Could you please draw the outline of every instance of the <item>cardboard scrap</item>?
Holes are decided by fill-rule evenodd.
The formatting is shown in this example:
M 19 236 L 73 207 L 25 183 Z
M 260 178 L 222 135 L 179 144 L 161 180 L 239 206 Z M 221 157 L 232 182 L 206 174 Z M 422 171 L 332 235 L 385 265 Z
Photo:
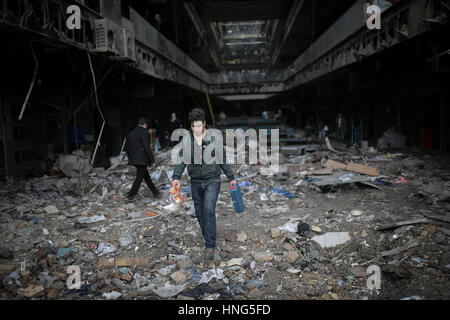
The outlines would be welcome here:
M 373 176 L 379 176 L 380 174 L 379 169 L 375 167 L 372 167 L 354 163 L 352 162 L 351 162 L 346 166 L 346 170 L 362 174 Z
M 332 160 L 328 160 L 326 164 L 327 169 L 328 168 L 337 169 L 346 169 L 346 165 L 342 163 Z
M 44 290 L 44 289 L 41 285 L 35 286 L 36 285 L 31 285 L 30 287 L 18 289 L 18 293 L 26 297 L 31 298 L 43 292 Z
M 341 169 L 349 171 L 366 175 L 375 176 L 379 176 L 380 172 L 378 168 L 374 167 L 367 166 L 351 162 L 347 165 L 344 164 L 333 160 L 328 160 L 326 164 L 327 169 L 328 168 L 337 169 Z

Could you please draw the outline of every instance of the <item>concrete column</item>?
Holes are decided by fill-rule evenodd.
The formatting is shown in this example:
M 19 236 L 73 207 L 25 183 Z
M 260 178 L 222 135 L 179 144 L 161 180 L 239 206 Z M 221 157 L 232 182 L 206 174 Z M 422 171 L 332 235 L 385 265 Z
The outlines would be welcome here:
M 0 115 L 2 122 L 2 131 L 1 133 L 4 152 L 5 174 L 7 179 L 11 179 L 15 177 L 17 173 L 15 154 L 14 141 L 13 121 L 11 109 L 11 102 L 9 98 L 6 94 L 7 90 L 0 84 Z
M 402 105 L 404 96 L 402 93 L 404 92 L 401 92 L 397 91 L 396 112 L 396 123 L 397 131 L 400 133 L 402 133 L 402 113 L 401 115 Z
M 448 114 L 447 112 L 448 96 L 446 92 L 442 91 L 440 95 L 440 150 L 443 154 L 448 152 Z

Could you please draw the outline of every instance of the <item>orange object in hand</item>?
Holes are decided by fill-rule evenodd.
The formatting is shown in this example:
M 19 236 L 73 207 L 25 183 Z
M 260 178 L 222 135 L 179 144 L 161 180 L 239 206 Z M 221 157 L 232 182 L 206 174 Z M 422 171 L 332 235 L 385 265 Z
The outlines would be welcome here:
M 171 188 L 171 194 L 173 201 L 177 204 L 181 204 L 185 201 L 184 196 L 181 191 L 181 187 L 177 187 L 175 188 Z

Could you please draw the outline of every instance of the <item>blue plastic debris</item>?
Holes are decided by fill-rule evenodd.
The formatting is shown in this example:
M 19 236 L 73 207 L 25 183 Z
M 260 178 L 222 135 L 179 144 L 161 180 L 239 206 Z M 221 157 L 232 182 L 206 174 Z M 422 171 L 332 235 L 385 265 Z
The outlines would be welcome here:
M 384 186 L 389 186 L 389 187 L 393 186 L 393 183 L 385 181 L 380 178 L 378 178 L 373 182 L 377 185 Z
M 81 288 L 77 290 L 76 289 L 72 289 L 70 290 L 66 293 L 67 295 L 78 294 L 83 296 L 88 294 L 93 293 L 92 289 L 90 284 L 86 284 L 82 286 L 81 287 Z
M 247 187 L 251 186 L 251 183 L 246 181 L 239 183 L 239 187 L 243 188 L 241 187 Z
M 191 188 L 190 186 L 185 188 L 182 187 L 181 189 L 183 193 L 187 194 L 191 194 Z
M 70 251 L 77 252 L 78 252 L 78 248 L 74 247 L 70 248 L 60 248 L 57 253 L 58 258 L 59 257 L 63 257 L 67 255 Z
M 198 282 L 200 281 L 202 277 L 202 273 L 195 267 L 194 266 L 190 266 L 184 269 L 193 277 L 188 281 L 191 282 Z
M 131 274 L 131 272 L 129 268 L 125 267 L 121 267 L 120 269 L 119 267 L 119 272 L 123 274 Z
M 282 195 L 283 195 L 288 198 L 295 198 L 295 195 L 294 195 L 288 191 L 287 190 L 283 190 L 275 188 L 272 188 L 268 190 L 273 191 L 274 191 Z

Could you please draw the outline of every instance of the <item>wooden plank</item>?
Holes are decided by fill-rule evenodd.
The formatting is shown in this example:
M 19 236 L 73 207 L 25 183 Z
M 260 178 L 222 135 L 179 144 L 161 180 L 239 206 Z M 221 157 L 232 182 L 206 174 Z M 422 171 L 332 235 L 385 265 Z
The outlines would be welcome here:
M 431 215 L 424 213 L 423 216 L 424 216 L 431 219 L 443 222 L 450 223 L 450 217 L 442 216 Z
M 416 224 L 422 223 L 426 223 L 431 222 L 427 219 L 423 218 L 419 219 L 417 219 L 399 222 L 394 223 L 385 225 L 378 225 L 373 229 L 376 231 L 387 230 L 395 228 L 402 226 Z
M 380 173 L 379 169 L 374 167 L 358 164 L 351 162 L 347 165 L 344 164 L 333 160 L 328 160 L 326 164 L 327 169 L 328 168 L 337 169 L 341 169 L 349 171 L 366 175 L 374 176 L 378 176 L 381 174 Z
M 326 164 L 327 169 L 328 168 L 337 169 L 346 169 L 346 165 L 342 163 L 332 160 L 328 160 Z
M 402 252 L 415 247 L 419 245 L 420 244 L 416 241 L 413 241 L 409 243 L 402 247 L 382 252 L 381 251 L 380 257 L 382 257 L 391 256 Z
M 351 162 L 346 166 L 346 170 L 362 174 L 366 175 L 375 176 L 379 176 L 380 174 L 380 172 L 378 168 L 367 166 Z

